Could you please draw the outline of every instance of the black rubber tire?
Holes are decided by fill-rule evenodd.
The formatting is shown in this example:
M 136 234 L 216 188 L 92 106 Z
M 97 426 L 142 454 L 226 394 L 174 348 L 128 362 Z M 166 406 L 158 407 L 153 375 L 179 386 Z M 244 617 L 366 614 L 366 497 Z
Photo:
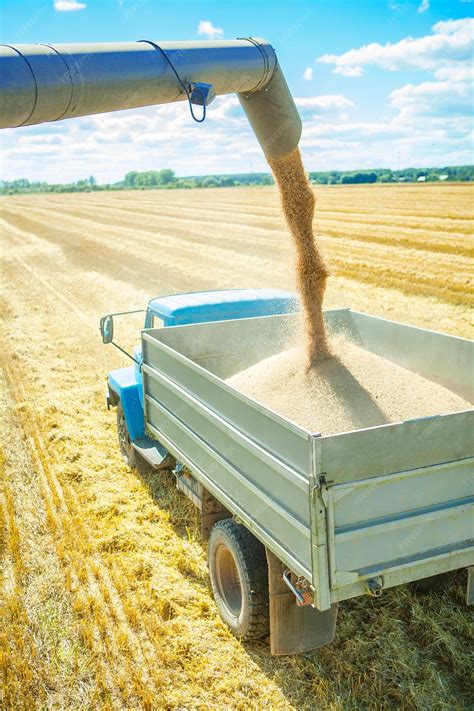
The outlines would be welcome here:
M 137 468 L 137 454 L 131 442 L 127 425 L 121 401 L 118 401 L 116 416 L 117 428 L 117 432 L 120 449 L 122 457 L 126 464 L 132 468 Z
M 269 607 L 268 570 L 264 546 L 242 525 L 237 523 L 232 519 L 224 519 L 214 524 L 209 538 L 208 557 L 211 585 L 220 616 L 235 636 L 242 640 L 256 640 L 269 635 Z

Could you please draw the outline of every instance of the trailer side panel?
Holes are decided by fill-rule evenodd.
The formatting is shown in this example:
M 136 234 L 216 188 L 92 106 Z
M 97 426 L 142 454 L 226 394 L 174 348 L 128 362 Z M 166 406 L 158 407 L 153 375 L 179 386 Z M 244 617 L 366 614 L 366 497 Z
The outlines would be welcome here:
M 143 334 L 143 378 L 147 427 L 230 512 L 239 517 L 252 532 L 293 571 L 311 580 L 309 513 L 309 457 L 310 441 L 307 434 L 287 425 L 284 420 L 268 417 L 258 405 L 242 396 L 237 397 L 230 387 L 195 363 L 170 349 L 148 332 Z

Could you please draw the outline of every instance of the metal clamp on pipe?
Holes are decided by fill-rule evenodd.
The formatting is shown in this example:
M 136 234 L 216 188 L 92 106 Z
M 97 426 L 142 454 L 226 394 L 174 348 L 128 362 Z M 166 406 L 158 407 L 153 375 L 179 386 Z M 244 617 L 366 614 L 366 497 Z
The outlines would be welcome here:
M 208 84 L 203 82 L 196 82 L 189 85 L 190 92 L 190 99 L 191 103 L 201 106 L 207 106 L 215 99 L 216 95 L 212 84 Z

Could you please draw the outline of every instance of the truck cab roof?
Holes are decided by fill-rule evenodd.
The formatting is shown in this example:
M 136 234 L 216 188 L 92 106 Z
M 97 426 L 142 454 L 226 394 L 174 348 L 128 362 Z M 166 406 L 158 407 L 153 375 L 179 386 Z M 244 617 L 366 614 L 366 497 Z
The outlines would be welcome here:
M 266 316 L 298 311 L 298 303 L 295 295 L 285 291 L 276 289 L 232 289 L 194 292 L 158 297 L 151 300 L 148 305 L 148 310 L 163 320 L 164 326 L 170 326 L 213 321 Z

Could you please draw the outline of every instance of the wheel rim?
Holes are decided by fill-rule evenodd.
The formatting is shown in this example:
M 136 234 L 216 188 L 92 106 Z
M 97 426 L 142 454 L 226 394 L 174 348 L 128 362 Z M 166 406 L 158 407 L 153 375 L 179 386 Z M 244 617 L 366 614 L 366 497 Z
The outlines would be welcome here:
M 131 445 L 129 437 L 125 419 L 123 412 L 121 412 L 118 419 L 117 428 L 119 443 L 123 451 L 128 455 Z
M 238 617 L 242 609 L 242 593 L 240 575 L 233 555 L 229 549 L 223 545 L 219 545 L 215 554 L 215 572 L 217 587 L 221 598 L 232 615 Z

